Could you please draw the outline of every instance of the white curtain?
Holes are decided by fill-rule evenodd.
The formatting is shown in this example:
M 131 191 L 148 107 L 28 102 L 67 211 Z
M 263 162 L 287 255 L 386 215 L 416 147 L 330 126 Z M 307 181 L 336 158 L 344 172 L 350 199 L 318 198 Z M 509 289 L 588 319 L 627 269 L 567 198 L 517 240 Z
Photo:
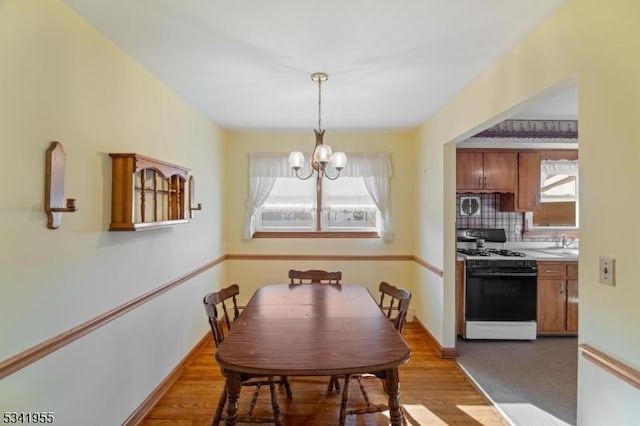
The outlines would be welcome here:
M 392 174 L 391 162 L 389 153 L 383 152 L 373 152 L 369 153 L 346 153 L 348 159 L 346 167 L 341 171 L 341 176 L 350 177 L 371 177 L 376 176 L 390 178 Z M 331 165 L 327 166 L 328 173 L 332 176 L 337 173 Z
M 392 175 L 391 161 L 389 153 L 379 152 L 371 153 L 347 153 L 348 160 L 347 165 L 341 172 L 341 176 L 350 177 L 363 177 L 367 190 L 374 201 L 382 216 L 381 231 L 382 236 L 385 241 L 393 240 L 393 233 L 390 203 L 390 184 L 389 180 Z M 250 240 L 255 230 L 255 215 L 258 209 L 264 204 L 273 188 L 277 177 L 290 177 L 295 175 L 288 166 L 288 153 L 250 153 L 249 158 L 249 197 L 246 204 L 246 213 L 244 231 L 244 240 Z M 305 155 L 306 161 L 300 172 L 300 176 L 306 176 L 312 171 L 308 159 L 310 155 Z M 329 175 L 334 176 L 337 172 L 332 167 L 328 166 Z
M 275 184 L 277 177 L 286 176 L 290 175 L 286 154 L 280 153 L 251 153 L 249 156 L 249 192 L 246 204 L 246 212 L 243 238 L 250 241 L 255 231 L 255 214 L 267 199 Z
M 352 153 L 348 155 L 348 164 L 344 171 L 344 176 L 362 176 L 369 195 L 371 196 L 381 213 L 381 234 L 384 241 L 392 241 L 394 237 L 390 204 L 390 178 L 392 174 L 390 155 L 387 153 Z
M 545 181 L 548 177 L 556 175 L 563 175 L 578 176 L 578 160 L 543 160 L 541 163 L 542 176 L 542 180 Z

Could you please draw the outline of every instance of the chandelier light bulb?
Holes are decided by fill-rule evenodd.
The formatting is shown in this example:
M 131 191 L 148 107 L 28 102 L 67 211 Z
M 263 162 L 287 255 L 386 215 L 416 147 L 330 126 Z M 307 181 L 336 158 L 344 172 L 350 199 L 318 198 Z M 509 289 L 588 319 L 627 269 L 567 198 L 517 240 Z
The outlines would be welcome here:
M 342 170 L 346 165 L 347 161 L 347 157 L 345 153 L 343 152 L 334 152 L 331 161 L 334 168 L 338 170 Z
M 290 167 L 296 170 L 301 168 L 303 166 L 304 162 L 304 156 L 302 152 L 296 151 L 294 151 L 290 153 L 288 161 Z
M 332 155 L 332 150 L 330 146 L 328 145 L 318 145 L 315 151 L 314 158 L 314 160 L 324 165 L 325 164 L 331 161 Z

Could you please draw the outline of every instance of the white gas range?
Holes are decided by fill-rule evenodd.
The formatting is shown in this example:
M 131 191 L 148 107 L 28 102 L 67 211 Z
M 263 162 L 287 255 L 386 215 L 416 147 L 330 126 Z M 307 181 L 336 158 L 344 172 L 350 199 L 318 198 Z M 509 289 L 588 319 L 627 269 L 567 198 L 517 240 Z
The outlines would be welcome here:
M 505 249 L 506 234 L 504 229 L 465 228 L 457 230 L 458 254 L 465 259 L 464 337 L 468 339 L 512 339 L 535 340 L 537 332 L 536 316 L 537 306 L 537 261 L 521 252 Z

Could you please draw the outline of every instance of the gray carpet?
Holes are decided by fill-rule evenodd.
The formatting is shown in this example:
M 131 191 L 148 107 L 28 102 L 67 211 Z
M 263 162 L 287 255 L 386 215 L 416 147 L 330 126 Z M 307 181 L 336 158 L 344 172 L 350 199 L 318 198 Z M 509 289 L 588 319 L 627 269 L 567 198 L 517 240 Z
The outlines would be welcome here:
M 543 337 L 533 341 L 504 341 L 470 340 L 458 339 L 459 363 L 513 424 L 518 426 L 569 425 L 576 425 L 577 360 L 578 354 L 576 337 Z

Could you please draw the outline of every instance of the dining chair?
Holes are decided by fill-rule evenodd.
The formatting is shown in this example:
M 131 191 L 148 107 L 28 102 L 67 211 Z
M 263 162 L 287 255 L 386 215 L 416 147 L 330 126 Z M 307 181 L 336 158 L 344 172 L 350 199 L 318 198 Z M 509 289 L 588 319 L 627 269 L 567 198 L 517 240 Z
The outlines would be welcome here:
M 342 279 L 342 271 L 331 272 L 320 270 L 307 270 L 305 271 L 290 269 L 288 273 L 291 284 L 312 283 L 317 283 L 340 284 L 340 280 Z
M 379 284 L 379 289 L 380 295 L 378 305 L 383 312 L 392 322 L 397 331 L 401 333 L 406 322 L 406 318 L 411 297 L 411 293 L 407 290 L 398 288 L 384 281 Z M 328 392 L 336 391 L 340 391 L 340 385 L 337 376 L 332 376 L 328 388 Z
M 411 293 L 405 289 L 398 288 L 384 281 L 379 284 L 380 299 L 379 300 L 379 307 L 392 322 L 397 331 L 401 333 L 406 322 L 406 319 L 411 298 Z
M 385 411 L 389 409 L 388 404 L 372 404 L 364 384 L 366 380 L 375 379 L 381 379 L 383 387 L 386 393 L 386 375 L 384 370 L 370 373 L 349 375 L 344 376 L 344 386 L 342 390 L 342 402 L 340 412 L 340 424 L 344 424 L 345 419 L 347 415 L 372 413 Z M 396 330 L 401 333 L 405 325 L 408 311 L 411 299 L 411 294 L 408 290 L 399 288 L 383 281 L 379 285 L 380 296 L 379 307 L 383 312 L 392 322 Z M 348 403 L 348 397 L 349 383 L 352 378 L 358 381 L 359 387 L 366 404 L 364 407 L 358 408 L 347 409 Z M 337 376 L 332 376 L 329 385 L 329 391 L 332 391 L 334 387 L 338 392 L 340 388 Z
M 255 388 L 247 414 L 238 417 L 238 422 L 251 423 L 258 423 L 273 422 L 280 426 L 280 412 L 276 392 L 276 385 L 281 385 L 285 387 L 287 398 L 292 398 L 290 386 L 287 377 L 283 376 L 277 381 L 271 375 L 264 380 L 264 376 L 255 376 L 248 374 L 241 374 L 241 386 Z M 237 302 L 237 297 L 239 293 L 239 287 L 236 283 L 217 292 L 209 293 L 203 297 L 203 302 L 210 326 L 214 342 L 217 348 L 224 341 L 225 333 L 231 329 L 233 322 L 239 317 L 240 313 Z M 262 385 L 268 385 L 270 390 L 273 413 L 273 419 L 258 418 L 253 416 L 253 411 L 257 402 L 259 392 Z M 226 383 L 218 403 L 212 424 L 217 426 L 224 419 L 223 412 L 227 397 L 227 388 Z M 225 369 L 221 368 L 222 375 L 226 377 Z

